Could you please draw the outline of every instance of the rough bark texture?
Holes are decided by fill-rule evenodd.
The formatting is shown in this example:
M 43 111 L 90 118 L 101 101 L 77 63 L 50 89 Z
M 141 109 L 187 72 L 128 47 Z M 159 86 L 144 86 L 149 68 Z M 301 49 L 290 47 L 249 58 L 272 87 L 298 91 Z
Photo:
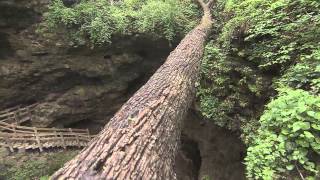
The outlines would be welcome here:
M 181 131 L 182 121 L 193 99 L 195 91 L 195 83 L 198 77 L 200 61 L 203 54 L 205 42 L 212 25 L 212 21 L 209 8 L 211 1 L 206 4 L 199 0 L 201 5 L 204 10 L 204 15 L 200 24 L 187 35 L 170 55 L 166 61 L 142 88 L 137 91 L 134 95 L 116 114 L 95 139 L 93 139 L 88 147 L 84 149 L 81 153 L 53 175 L 51 179 L 117 179 L 121 180 L 128 179 L 176 179 L 174 163 Z

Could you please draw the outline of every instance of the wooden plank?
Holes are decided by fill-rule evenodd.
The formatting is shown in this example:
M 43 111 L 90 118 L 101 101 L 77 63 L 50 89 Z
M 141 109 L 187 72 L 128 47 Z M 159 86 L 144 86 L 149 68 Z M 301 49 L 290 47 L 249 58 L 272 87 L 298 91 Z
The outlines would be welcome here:
M 33 130 L 33 127 L 21 126 L 17 125 L 16 128 L 16 129 L 25 130 Z M 54 128 L 38 128 L 36 129 L 40 132 L 41 131 L 51 131 L 52 133 L 53 129 Z M 9 126 L 10 128 L 10 124 L 9 123 L 1 122 L 0 123 L 0 127 L 7 127 Z M 82 132 L 86 133 L 87 131 L 84 129 L 72 129 L 74 133 L 75 132 Z M 59 131 L 63 132 L 67 132 L 70 130 L 66 129 L 54 129 L 59 132 Z
M 71 133 L 61 133 L 65 136 L 63 137 L 75 137 L 76 135 L 86 137 L 88 136 L 85 134 L 73 133 L 69 132 Z M 45 137 L 50 136 L 48 137 L 52 136 L 55 136 L 55 133 L 38 133 L 38 136 L 43 137 Z
M 10 137 L 11 142 L 18 141 L 24 141 L 22 140 L 27 141 L 31 141 L 36 142 L 38 141 L 34 138 L 36 137 L 23 138 L 19 137 L 21 138 L 17 137 Z
M 4 110 L 0 111 L 0 114 L 2 114 L 12 111 L 16 110 L 16 109 L 21 107 L 21 105 L 17 105 L 19 106 L 13 106 L 15 107 L 8 108 Z
M 45 141 L 45 143 L 53 140 L 61 140 L 61 138 L 62 137 L 49 137 L 47 138 L 41 138 L 42 141 Z M 65 136 L 64 139 L 66 139 Z M 62 142 L 63 141 L 61 141 L 61 142 Z
M 32 113 L 31 114 L 32 109 L 30 105 L 30 107 L 18 108 L 18 110 L 12 112 L 6 113 L 6 117 L 5 121 L 11 121 L 9 122 L 4 122 L 0 119 L 0 129 L 11 131 L 9 132 L 0 132 L 0 140 L 5 141 L 11 152 L 13 152 L 15 147 L 19 149 L 19 144 L 28 144 L 33 147 L 37 144 L 37 145 L 41 152 L 43 152 L 43 146 L 42 141 L 46 147 L 54 147 L 56 146 L 54 142 L 59 141 L 61 142 L 61 146 L 66 149 L 67 146 L 75 146 L 82 147 L 85 142 L 89 142 L 93 136 L 91 136 L 88 129 L 79 129 L 65 128 L 61 129 L 53 128 L 39 128 L 33 127 L 19 126 L 20 123 L 31 119 Z M 32 142 L 37 142 L 33 146 Z M 32 107 L 36 107 L 33 104 Z M 14 121 L 14 124 L 10 123 Z
M 2 122 L 4 118 L 7 119 L 5 118 L 9 118 L 11 117 L 15 115 L 13 114 L 19 114 L 20 117 L 24 115 L 27 115 L 28 113 L 33 111 L 33 107 L 34 108 L 39 104 L 37 103 L 24 107 L 21 107 L 20 105 L 13 108 L 9 108 L 5 110 L 1 111 L 0 112 L 0 118 Z
M 20 108 L 20 109 L 29 108 L 33 108 L 39 104 L 40 103 L 33 103 L 35 104 L 28 105 L 23 107 L 20 105 L 15 106 L 10 108 L 8 108 L 4 110 L 0 111 L 0 114 L 4 114 L 5 113 L 14 111 Z
M 2 114 L 1 113 L 0 118 L 4 117 L 8 117 L 14 115 L 14 112 L 8 112 L 10 113 Z

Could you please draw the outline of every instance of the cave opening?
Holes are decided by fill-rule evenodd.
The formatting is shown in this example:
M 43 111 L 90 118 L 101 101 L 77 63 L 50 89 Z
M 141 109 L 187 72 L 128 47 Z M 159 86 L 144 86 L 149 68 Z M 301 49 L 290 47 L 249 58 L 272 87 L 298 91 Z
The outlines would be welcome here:
M 8 41 L 9 36 L 8 34 L 1 32 L 0 33 L 0 59 L 5 58 L 9 56 L 13 56 L 15 51 L 13 49 L 10 44 L 9 39 Z
M 75 122 L 64 126 L 64 128 L 69 128 L 84 129 L 88 129 L 91 135 L 93 135 L 98 134 L 103 128 L 104 126 L 105 125 L 91 120 L 90 119 L 86 119 L 84 120 Z
M 198 142 L 195 141 L 186 136 L 187 135 L 182 134 L 180 148 L 178 154 L 177 152 L 176 161 L 176 165 L 177 179 L 182 180 L 191 179 L 189 180 L 194 180 L 198 179 L 200 172 L 201 164 L 202 160 L 199 147 Z

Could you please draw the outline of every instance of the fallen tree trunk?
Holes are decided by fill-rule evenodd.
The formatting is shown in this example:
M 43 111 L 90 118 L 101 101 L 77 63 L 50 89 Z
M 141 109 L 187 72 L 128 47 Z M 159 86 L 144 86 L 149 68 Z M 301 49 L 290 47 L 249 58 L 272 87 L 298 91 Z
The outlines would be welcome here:
M 203 55 L 205 42 L 212 26 L 212 19 L 210 11 L 210 7 L 213 1 L 211 0 L 208 3 L 198 0 L 204 11 L 201 23 L 189 33 L 186 36 L 177 47 L 169 56 L 166 61 L 157 71 L 144 86 L 135 93 L 133 97 L 128 100 L 105 127 L 96 138 L 91 141 L 90 145 L 51 177 L 53 179 L 117 179 L 121 180 L 128 179 L 176 179 L 175 168 L 175 155 L 177 150 L 180 137 L 182 121 L 195 96 L 195 83 L 199 74 L 200 61 Z

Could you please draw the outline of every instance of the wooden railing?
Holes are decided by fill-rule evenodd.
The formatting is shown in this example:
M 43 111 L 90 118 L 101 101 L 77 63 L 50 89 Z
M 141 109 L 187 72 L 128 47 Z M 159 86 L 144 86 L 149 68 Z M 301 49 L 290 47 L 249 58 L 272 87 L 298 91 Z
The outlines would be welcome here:
M 0 122 L 6 122 L 12 124 L 16 124 L 18 125 L 24 122 L 28 121 L 32 119 L 32 113 L 34 110 L 34 108 L 39 104 L 34 104 L 24 107 L 18 106 L 1 111 L 0 112 Z
M 83 147 L 87 145 L 87 144 L 92 138 L 89 133 L 88 129 L 84 130 L 85 129 L 73 129 L 43 128 L 30 127 L 20 126 L 14 124 L 10 124 L 2 122 L 0 122 L 0 145 L 4 147 L 8 147 L 12 153 L 16 149 L 39 149 L 41 153 L 44 148 L 61 147 L 66 148 L 72 146 L 79 147 Z

